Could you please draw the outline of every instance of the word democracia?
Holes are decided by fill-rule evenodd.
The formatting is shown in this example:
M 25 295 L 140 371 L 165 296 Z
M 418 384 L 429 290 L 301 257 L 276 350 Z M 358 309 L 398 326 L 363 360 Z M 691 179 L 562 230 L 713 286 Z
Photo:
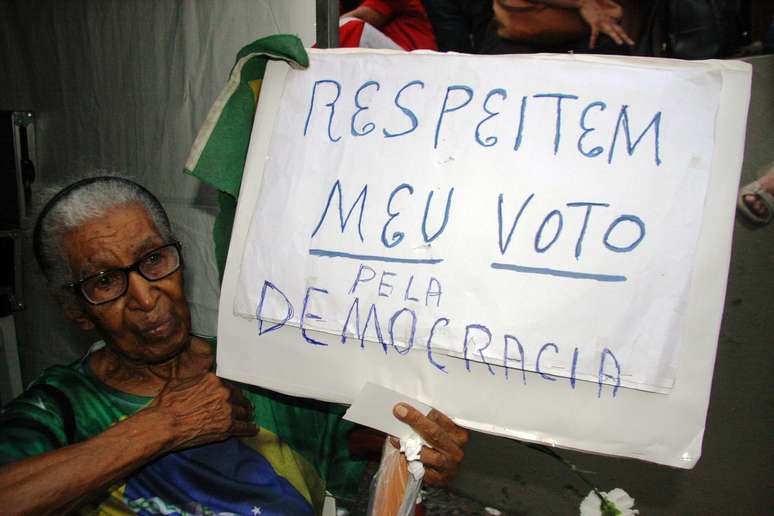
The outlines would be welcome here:
M 530 128 L 554 123 L 553 155 L 558 153 L 564 139 L 571 133 L 578 153 L 588 158 L 604 155 L 608 164 L 612 164 L 622 147 L 630 157 L 645 142 L 657 167 L 662 163 L 660 151 L 662 112 L 658 111 L 648 116 L 637 115 L 637 128 L 633 125 L 630 105 L 609 106 L 602 100 L 583 100 L 576 94 L 557 92 L 546 92 L 510 97 L 507 88 L 495 88 L 481 94 L 466 84 L 447 85 L 442 99 L 429 98 L 425 91 L 425 82 L 418 80 L 408 82 L 397 89 L 394 94 L 382 92 L 379 81 L 368 80 L 358 87 L 350 99 L 342 98 L 342 83 L 333 79 L 322 79 L 314 82 L 311 89 L 303 130 L 304 137 L 316 130 L 325 130 L 325 138 L 334 144 L 346 136 L 346 131 L 338 133 L 336 128 L 348 127 L 349 137 L 356 138 L 380 136 L 387 139 L 404 137 L 413 133 L 426 124 L 432 124 L 433 148 L 437 149 L 458 115 L 468 112 L 481 114 L 469 134 L 478 145 L 484 148 L 492 147 L 503 141 L 512 146 L 513 151 L 518 151 L 525 142 Z M 400 127 L 382 127 L 377 131 L 377 122 L 382 113 L 376 113 L 367 100 L 367 94 L 392 94 L 392 109 L 403 121 Z M 510 135 L 491 134 L 492 121 L 504 114 L 503 108 L 507 108 L 513 101 L 517 112 Z M 548 103 L 553 111 L 553 120 L 546 120 L 545 115 L 531 116 L 532 106 L 536 103 Z M 437 106 L 433 115 L 428 119 L 419 118 L 416 106 Z M 460 132 L 457 124 L 454 132 Z M 653 138 L 645 138 L 651 132 Z
M 381 313 L 376 304 L 361 303 L 358 291 L 360 287 L 373 281 L 377 275 L 374 269 L 361 263 L 348 294 L 353 297 L 344 322 L 337 336 L 343 346 L 350 340 L 359 341 L 359 348 L 365 349 L 367 341 L 377 345 L 387 354 L 391 350 L 402 356 L 424 345 L 428 364 L 441 373 L 449 373 L 441 355 L 453 356 L 437 350 L 434 343 L 439 333 L 452 324 L 450 318 L 443 316 L 435 317 L 427 335 L 419 336 L 417 330 L 422 305 L 440 307 L 443 290 L 439 279 L 430 277 L 423 295 L 412 290 L 414 275 L 410 276 L 404 294 L 405 306 L 389 314 Z M 474 361 L 487 369 L 492 376 L 496 375 L 493 365 L 503 367 L 503 376 L 506 381 L 510 379 L 510 371 L 520 371 L 522 383 L 527 384 L 527 363 L 534 363 L 534 371 L 545 381 L 557 382 L 559 377 L 544 372 L 541 365 L 546 354 L 568 357 L 569 385 L 575 390 L 581 351 L 575 346 L 569 355 L 555 342 L 542 342 L 531 361 L 530 350 L 516 335 L 506 333 L 499 339 L 487 325 L 477 322 L 465 323 L 461 355 L 466 371 L 471 373 Z M 296 312 L 296 306 L 280 288 L 270 281 L 264 280 L 255 313 L 259 337 L 282 328 L 291 320 Z M 323 321 L 325 314 L 315 313 L 312 304 L 331 294 L 328 289 L 308 286 L 305 292 L 298 321 L 300 333 L 304 340 L 311 345 L 325 347 L 331 344 L 310 335 L 310 323 Z M 596 373 L 597 397 L 602 397 L 603 386 L 608 385 L 614 398 L 621 386 L 622 365 L 610 349 L 604 347 L 599 354 Z M 286 312 L 281 320 L 271 321 L 263 313 L 269 299 L 284 306 Z M 395 277 L 394 273 L 384 272 L 378 282 L 379 297 L 391 297 L 394 287 L 386 277 Z M 396 335 L 406 335 L 401 343 Z M 373 340 L 367 339 L 367 335 L 373 335 Z

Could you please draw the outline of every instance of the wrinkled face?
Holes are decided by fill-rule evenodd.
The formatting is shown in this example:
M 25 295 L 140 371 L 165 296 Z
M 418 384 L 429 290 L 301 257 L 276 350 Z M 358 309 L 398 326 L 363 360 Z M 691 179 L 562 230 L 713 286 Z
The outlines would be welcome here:
M 102 305 L 92 305 L 81 299 L 82 314 L 71 316 L 82 329 L 96 328 L 108 344 L 117 352 L 132 361 L 151 364 L 167 360 L 184 350 L 188 344 L 190 329 L 190 312 L 183 293 L 182 268 L 171 275 L 156 281 L 148 281 L 136 272 L 129 272 L 127 292 L 124 296 Z M 129 266 L 150 251 L 166 244 L 146 210 L 139 203 L 108 209 L 103 217 L 90 220 L 64 235 L 63 245 L 76 281 L 105 270 Z

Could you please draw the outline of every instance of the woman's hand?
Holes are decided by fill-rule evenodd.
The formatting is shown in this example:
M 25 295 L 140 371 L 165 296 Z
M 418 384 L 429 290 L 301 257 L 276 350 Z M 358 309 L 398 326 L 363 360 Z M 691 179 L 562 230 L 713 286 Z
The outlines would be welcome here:
M 160 412 L 169 418 L 172 441 L 170 451 L 222 440 L 232 436 L 251 436 L 257 433 L 258 429 L 253 419 L 254 415 L 253 407 L 240 390 L 219 378 L 212 371 L 186 380 L 171 379 L 147 409 Z
M 408 425 L 429 444 L 432 448 L 424 446 L 420 454 L 420 459 L 425 467 L 424 482 L 430 485 L 446 485 L 456 476 L 464 456 L 463 450 L 469 439 L 468 431 L 458 426 L 446 415 L 433 408 L 426 416 L 408 404 L 400 403 L 394 406 L 393 412 L 396 418 Z M 394 446 L 399 447 L 399 442 L 397 438 L 391 436 L 391 441 Z

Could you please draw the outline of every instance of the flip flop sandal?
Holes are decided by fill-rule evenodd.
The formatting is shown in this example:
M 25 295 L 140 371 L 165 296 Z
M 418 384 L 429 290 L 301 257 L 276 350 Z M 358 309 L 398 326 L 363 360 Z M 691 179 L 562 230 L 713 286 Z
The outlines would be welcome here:
M 758 181 L 756 180 L 740 189 L 738 199 L 738 209 L 742 215 L 746 217 L 749 221 L 757 225 L 765 225 L 771 222 L 774 217 L 774 196 L 763 189 Z M 767 210 L 766 215 L 762 216 L 751 209 L 744 200 L 745 195 L 754 195 L 766 206 Z

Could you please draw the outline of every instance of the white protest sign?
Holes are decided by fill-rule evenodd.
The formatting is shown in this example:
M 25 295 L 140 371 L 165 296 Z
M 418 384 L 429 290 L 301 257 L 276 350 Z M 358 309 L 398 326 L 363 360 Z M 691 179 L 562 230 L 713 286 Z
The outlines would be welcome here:
M 721 81 L 719 72 L 688 68 L 668 71 L 647 67 L 631 70 L 622 82 L 617 69 L 601 64 L 530 60 L 512 64 L 501 58 L 442 60 L 433 55 L 321 56 L 310 70 L 289 73 L 260 196 L 250 228 L 234 311 L 241 315 L 318 330 L 404 353 L 416 347 L 469 360 L 594 381 L 602 375 L 620 386 L 669 391 L 675 379 L 674 358 L 707 185 Z M 442 359 L 431 363 L 443 371 Z
M 736 65 L 572 56 L 473 56 L 384 52 L 312 52 L 309 70 L 268 68 L 244 179 L 222 295 L 218 359 L 220 374 L 292 393 L 350 402 L 368 379 L 445 410 L 470 427 L 526 439 L 683 465 L 698 458 L 696 429 L 703 424 L 729 248 L 730 188 L 711 187 L 718 161 L 731 166 L 722 173 L 738 177 L 749 72 Z M 692 455 L 680 459 L 633 444 L 654 435 L 639 431 L 611 447 L 598 440 L 555 426 L 560 421 L 537 410 L 527 418 L 499 413 L 512 396 L 535 395 L 534 402 L 590 407 L 591 412 L 617 414 L 639 404 L 669 407 L 689 384 L 705 386 L 694 395 L 699 415 L 683 427 Z M 700 342 L 702 374 L 685 373 L 681 359 L 695 343 L 686 334 L 696 308 L 690 299 L 715 285 L 720 291 L 707 300 L 710 331 Z M 724 197 L 720 238 L 710 255 L 701 255 L 703 230 L 719 214 L 707 212 L 712 191 Z M 695 284 L 702 258 L 722 271 L 702 288 Z M 731 78 L 738 75 L 736 113 L 721 116 Z M 519 384 L 521 393 L 501 390 Z M 717 136 L 735 130 L 723 143 Z

